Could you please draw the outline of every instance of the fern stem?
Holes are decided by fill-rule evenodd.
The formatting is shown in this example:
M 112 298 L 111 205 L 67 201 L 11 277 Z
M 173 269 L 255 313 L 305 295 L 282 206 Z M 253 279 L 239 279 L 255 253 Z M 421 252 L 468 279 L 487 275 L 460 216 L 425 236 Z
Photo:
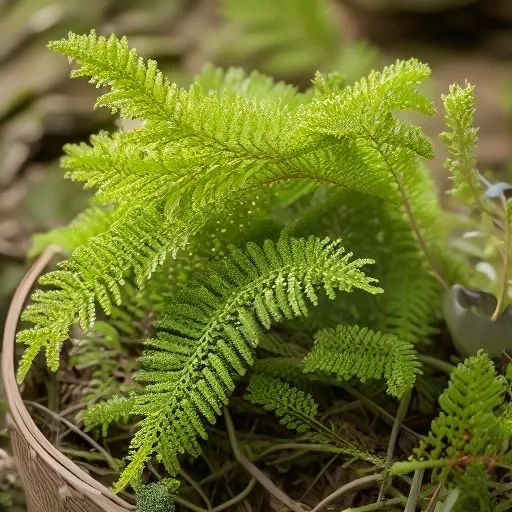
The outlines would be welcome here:
M 257 481 L 255 478 L 252 478 L 244 490 L 243 489 L 240 493 L 229 500 L 213 508 L 212 512 L 220 512 L 224 510 L 228 509 L 233 505 L 243 500 L 251 493 L 253 488 Z
M 385 490 L 391 483 L 392 479 L 388 474 L 391 464 L 400 428 L 405 417 L 410 404 L 412 394 L 412 390 L 409 389 L 400 400 L 398 409 L 394 421 L 390 437 L 386 455 L 385 470 L 387 476 L 383 481 L 379 491 L 378 501 L 382 501 Z
M 436 263 L 424 238 L 413 212 L 409 199 L 399 176 L 393 168 L 382 151 L 379 151 L 394 178 L 400 193 L 407 218 L 423 253 L 435 277 L 446 290 L 449 286 L 448 283 L 438 268 Z
M 512 231 L 511 223 L 507 211 L 507 201 L 504 195 L 502 193 L 500 197 L 504 209 L 505 231 L 505 242 L 503 261 L 503 267 L 499 293 L 495 310 L 491 318 L 492 321 L 496 321 L 500 316 L 504 307 L 506 300 L 508 289 L 508 271 L 510 264 L 510 256 L 511 251 L 510 248 L 512 235 L 511 231 Z
M 68 428 L 83 439 L 102 455 L 104 459 L 108 464 L 110 468 L 117 472 L 120 470 L 119 466 L 108 452 L 92 438 L 72 423 L 59 414 L 36 402 L 24 400 L 24 403 L 29 406 L 33 407 L 46 414 L 65 425 Z
M 419 469 L 431 469 L 441 467 L 450 466 L 455 463 L 450 459 L 436 459 L 434 460 L 410 461 L 403 461 L 395 462 L 391 468 L 390 472 L 394 475 L 404 474 L 413 472 Z
M 404 512 L 415 512 L 418 499 L 421 488 L 424 473 L 424 469 L 417 469 L 414 474 L 413 479 Z
M 262 458 L 272 453 L 277 451 L 290 450 L 299 450 L 330 453 L 338 454 L 342 453 L 342 449 L 337 446 L 318 444 L 296 443 L 290 442 L 288 443 L 284 443 L 271 446 L 256 457 L 255 460 Z
M 417 354 L 417 359 L 421 362 L 441 371 L 449 376 L 451 375 L 451 373 L 456 367 L 452 364 L 432 356 L 421 354 Z
M 311 420 L 312 427 L 333 441 L 341 452 L 365 460 L 379 466 L 381 462 L 378 458 L 367 453 L 367 454 L 356 445 L 348 441 L 315 419 Z
M 377 414 L 381 416 L 388 424 L 393 425 L 395 420 L 395 417 L 387 411 L 372 400 L 361 393 L 350 385 L 344 383 L 341 387 L 347 391 L 351 395 L 362 401 L 368 408 L 372 410 Z M 405 425 L 401 424 L 400 426 L 405 430 L 415 437 L 421 439 L 422 436 L 410 428 Z
M 405 499 L 398 497 L 384 500 L 380 502 L 373 503 L 359 507 L 345 509 L 341 512 L 372 512 L 385 509 L 390 506 L 394 505 L 403 504 Z
M 344 494 L 348 492 L 358 488 L 378 481 L 383 478 L 381 474 L 376 474 L 372 475 L 369 475 L 352 481 L 344 485 L 329 495 L 325 498 L 312 509 L 311 512 L 319 512 L 332 502 Z
M 212 512 L 212 506 L 208 498 L 200 486 L 188 473 L 183 470 L 180 470 L 179 475 L 183 477 L 191 486 L 194 489 L 204 502 L 207 508 L 208 512 Z
M 224 407 L 224 417 L 230 443 L 235 458 L 244 469 L 254 478 L 271 494 L 278 500 L 295 512 L 305 512 L 301 506 L 280 489 L 258 468 L 247 459 L 240 449 L 236 437 L 236 435 L 233 423 L 227 407 Z
M 423 235 L 414 215 L 408 196 L 403 186 L 401 179 L 389 161 L 385 152 L 374 138 L 368 133 L 369 138 L 373 140 L 375 149 L 381 156 L 390 173 L 391 173 L 398 187 L 407 218 L 423 253 L 434 275 L 446 290 L 449 286 L 446 280 L 438 269 L 437 265 L 423 236 Z

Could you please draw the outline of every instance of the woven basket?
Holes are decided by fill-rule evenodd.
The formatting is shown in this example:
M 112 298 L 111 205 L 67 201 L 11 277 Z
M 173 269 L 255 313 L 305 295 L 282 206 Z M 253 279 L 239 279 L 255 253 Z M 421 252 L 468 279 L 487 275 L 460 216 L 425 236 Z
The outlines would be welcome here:
M 34 264 L 23 279 L 15 293 L 7 316 L 4 336 L 2 356 L 2 376 L 9 407 L 7 422 L 10 434 L 15 461 L 26 493 L 28 512 L 124 512 L 135 510 L 133 506 L 115 495 L 107 488 L 99 483 L 56 449 L 44 436 L 35 424 L 23 402 L 15 378 L 15 335 L 20 314 L 27 296 L 35 281 L 55 254 L 53 250 L 48 249 Z

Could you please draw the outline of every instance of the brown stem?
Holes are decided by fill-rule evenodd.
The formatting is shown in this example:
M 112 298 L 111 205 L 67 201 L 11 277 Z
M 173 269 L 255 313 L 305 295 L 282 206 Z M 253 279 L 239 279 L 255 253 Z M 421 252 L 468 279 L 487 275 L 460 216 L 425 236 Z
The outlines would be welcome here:
M 274 484 L 262 471 L 249 461 L 239 448 L 233 423 L 231 417 L 227 408 L 225 406 L 224 411 L 224 416 L 229 439 L 234 456 L 241 466 L 267 490 L 271 494 L 282 503 L 295 512 L 305 512 L 305 510 L 296 502 Z
M 442 481 L 436 488 L 432 497 L 425 511 L 426 512 L 433 512 L 435 506 L 438 500 L 443 486 Z
M 369 475 L 352 481 L 344 485 L 335 491 L 325 498 L 312 509 L 311 512 L 318 512 L 325 508 L 327 505 L 344 494 L 348 492 L 370 483 L 373 483 L 382 479 L 382 474 L 376 474 L 374 475 Z
M 117 472 L 119 471 L 119 467 L 109 453 L 93 439 L 75 425 L 63 417 L 59 414 L 36 402 L 26 400 L 24 403 L 29 406 L 33 407 L 59 421 L 76 434 L 81 437 L 102 455 L 105 460 L 112 469 Z

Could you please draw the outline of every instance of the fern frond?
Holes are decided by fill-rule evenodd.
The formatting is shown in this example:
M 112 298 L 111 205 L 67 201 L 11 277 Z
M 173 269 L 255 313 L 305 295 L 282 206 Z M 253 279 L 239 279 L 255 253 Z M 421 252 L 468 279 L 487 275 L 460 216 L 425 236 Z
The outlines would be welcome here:
M 478 176 L 475 152 L 477 141 L 477 129 L 473 127 L 475 108 L 474 87 L 470 84 L 466 83 L 463 87 L 457 84 L 451 84 L 448 95 L 442 95 L 445 114 L 445 122 L 449 131 L 441 133 L 440 138 L 446 145 L 449 155 L 445 163 L 445 167 L 452 175 L 453 184 L 451 193 L 459 199 L 480 202 L 483 191 Z
M 184 170 L 188 170 L 198 158 L 187 159 L 178 152 L 164 158 L 160 152 L 150 152 L 130 142 L 133 133 L 118 132 L 112 136 L 104 131 L 92 136 L 89 144 L 69 145 L 64 146 L 66 154 L 61 160 L 62 167 L 67 170 L 66 177 L 75 181 L 83 181 L 85 189 L 96 189 L 95 199 L 97 203 L 122 205 L 126 207 L 145 205 L 155 207 L 161 206 L 167 198 L 173 183 L 179 180 Z
M 147 348 L 141 359 L 140 381 L 145 383 L 145 389 L 131 398 L 136 402 L 130 414 L 144 417 L 141 427 L 132 440 L 130 451 L 130 463 L 120 478 L 116 488 L 121 489 L 136 477 L 151 454 L 156 452 L 172 474 L 179 470 L 178 455 L 185 452 L 198 455 L 200 448 L 197 438 L 206 438 L 205 421 L 213 423 L 234 387 L 234 376 L 244 373 L 253 360 L 253 352 L 263 331 L 279 320 L 308 314 L 307 300 L 314 304 L 318 301 L 317 288 L 322 285 L 328 297 L 334 297 L 336 290 L 347 291 L 357 288 L 373 293 L 381 292 L 360 269 L 368 260 L 350 260 L 350 254 L 345 254 L 339 242 L 326 239 L 290 239 L 282 237 L 276 245 L 267 240 L 262 247 L 249 243 L 245 251 L 232 247 L 229 257 L 213 266 L 182 291 L 161 319 L 157 337 L 146 342 Z M 99 419 L 93 407 L 86 415 L 86 424 L 90 427 L 98 423 L 104 424 L 104 413 Z
M 446 476 L 452 467 L 458 465 L 462 460 L 464 464 L 485 464 L 490 458 L 499 456 L 506 447 L 506 439 L 510 436 L 502 424 L 499 415 L 507 385 L 505 379 L 497 375 L 491 360 L 484 352 L 469 358 L 452 372 L 448 386 L 439 399 L 441 413 L 432 423 L 430 431 L 426 439 L 422 441 L 415 453 L 416 457 L 432 460 L 447 459 L 451 464 L 442 470 L 441 477 Z
M 90 76 L 97 84 L 109 84 L 112 89 L 98 103 L 119 110 L 124 117 L 143 117 L 146 122 L 142 128 L 112 136 L 101 134 L 93 138 L 90 145 L 68 147 L 64 162 L 70 177 L 98 190 L 97 202 L 113 205 L 113 220 L 108 229 L 84 241 L 58 271 L 40 280 L 53 289 L 36 293 L 25 318 L 36 325 L 19 334 L 19 341 L 28 345 L 17 377 L 22 380 L 38 352 L 45 349 L 50 368 L 57 369 L 60 349 L 71 326 L 77 320 L 85 331 L 93 325 L 97 303 L 108 315 L 113 304 L 120 303 L 120 286 L 131 276 L 142 287 L 153 271 L 167 256 L 186 246 L 209 221 L 243 199 L 257 193 L 268 194 L 268 188 L 282 183 L 299 182 L 325 183 L 383 197 L 396 197 L 385 161 L 367 144 L 360 144 L 358 131 L 348 130 L 344 137 L 322 136 L 303 123 L 304 119 L 317 119 L 325 101 L 328 113 L 335 98 L 318 99 L 296 111 L 276 101 L 261 101 L 231 92 L 215 94 L 206 92 L 197 84 L 185 91 L 170 85 L 152 63 L 139 59 L 124 39 L 98 37 L 93 31 L 84 37 L 71 34 L 67 39 L 51 43 L 52 48 L 76 60 L 80 66 L 76 76 Z M 356 116 L 352 121 L 360 124 L 359 110 L 375 109 L 377 117 L 381 112 L 378 96 L 389 110 L 420 105 L 419 110 L 429 111 L 429 105 L 416 92 L 410 82 L 428 74 L 424 65 L 411 61 L 384 70 L 381 81 L 376 74 L 340 94 L 340 102 L 347 102 L 347 114 Z M 410 147 L 410 131 L 398 129 L 392 114 L 388 111 L 387 121 L 379 126 L 380 141 L 393 139 L 393 143 Z M 366 89 L 364 84 L 371 84 L 367 95 L 353 92 Z
M 432 144 L 417 127 L 395 119 L 392 114 L 396 110 L 415 110 L 431 116 L 434 112 L 434 107 L 431 101 L 417 91 L 417 85 L 425 80 L 430 74 L 430 67 L 414 59 L 399 61 L 387 67 L 381 72 L 373 71 L 367 77 L 344 89 L 340 93 L 313 99 L 311 106 L 304 113 L 306 127 L 314 132 L 339 138 L 348 137 L 352 139 L 360 139 L 380 146 L 387 145 L 391 147 L 404 148 L 427 158 L 432 158 L 433 154 Z
M 145 61 L 134 50 L 129 48 L 127 37 L 117 38 L 114 34 L 108 37 L 98 36 L 93 29 L 88 35 L 78 35 L 70 32 L 67 38 L 50 42 L 49 48 L 76 61 L 80 67 L 72 72 L 72 77 L 90 77 L 91 82 L 99 86 L 108 85 L 113 89 L 97 100 L 96 106 L 107 106 L 114 112 L 119 111 L 122 117 L 138 119 L 165 120 L 175 115 L 180 92 L 175 85 L 170 83 L 156 67 L 156 62 L 151 60 Z
M 399 397 L 413 386 L 416 376 L 420 372 L 419 365 L 412 345 L 399 339 L 395 336 L 357 326 L 347 326 L 341 325 L 334 329 L 325 329 L 316 334 L 314 347 L 304 360 L 304 372 L 309 373 L 321 372 L 335 375 L 338 380 L 343 381 L 355 377 L 364 382 L 369 379 L 377 379 L 384 378 L 388 386 L 387 390 L 389 394 Z
M 270 101 L 285 104 L 292 109 L 309 100 L 311 94 L 307 93 L 299 93 L 297 87 L 282 81 L 274 81 L 274 79 L 257 71 L 247 72 L 241 68 L 233 67 L 226 70 L 207 64 L 203 69 L 200 74 L 196 76 L 194 82 L 202 88 L 205 92 L 220 95 L 224 94 L 241 95 L 253 99 L 259 103 L 268 102 Z
M 279 379 L 257 373 L 251 377 L 247 390 L 246 398 L 252 403 L 263 406 L 264 410 L 274 412 L 279 418 L 279 423 L 290 429 L 300 432 L 307 432 L 310 428 L 311 424 L 317 413 L 318 409 L 318 405 L 310 395 L 299 389 Z
M 128 280 L 122 288 L 122 306 L 114 306 L 108 321 L 97 321 L 93 329 L 83 334 L 80 338 L 71 340 L 72 346 L 69 352 L 69 364 L 81 372 L 82 380 L 86 383 L 80 400 L 84 408 L 118 394 L 126 394 L 136 386 L 131 377 L 136 369 L 136 357 L 142 349 L 142 340 L 152 333 L 152 324 L 167 303 L 169 298 L 180 286 L 188 265 L 194 266 L 193 258 L 185 263 L 181 259 L 165 264 L 156 271 L 142 291 Z
M 38 255 L 47 247 L 53 245 L 65 251 L 70 254 L 80 246 L 84 244 L 92 237 L 108 230 L 113 221 L 113 209 L 92 206 L 81 213 L 67 226 L 54 229 L 46 233 L 39 233 L 33 236 L 29 257 L 33 257 Z
M 94 325 L 96 300 L 108 315 L 113 304 L 121 304 L 121 287 L 125 278 L 134 272 L 138 283 L 142 284 L 165 257 L 170 241 L 168 227 L 161 215 L 149 210 L 135 209 L 129 217 L 114 221 L 108 230 L 93 237 L 74 251 L 72 258 L 60 264 L 60 269 L 49 273 L 40 278 L 39 283 L 53 288 L 45 291 L 36 291 L 32 297 L 32 302 L 23 313 L 23 318 L 33 323 L 34 327 L 19 332 L 17 338 L 19 342 L 27 345 L 18 369 L 18 379 L 22 381 L 37 354 L 44 349 L 49 367 L 55 371 L 58 367 L 61 344 L 69 337 L 69 329 L 78 315 L 81 328 L 86 331 Z
M 343 323 L 350 324 L 354 323 L 397 336 L 401 340 L 414 344 L 424 341 L 436 332 L 433 326 L 439 317 L 442 289 L 434 278 L 404 213 L 395 203 L 346 190 L 320 189 L 310 201 L 307 210 L 302 210 L 299 217 L 285 228 L 290 234 L 299 235 L 307 233 L 334 237 L 341 236 L 359 255 L 371 255 L 375 262 L 375 273 L 386 292 L 378 297 L 364 294 L 351 295 L 349 302 L 343 295 L 326 311 L 318 308 L 312 313 L 314 317 L 321 313 L 321 323 L 314 330 Z M 438 208 L 425 191 L 431 186 L 422 169 L 409 174 L 408 188 L 419 207 L 414 209 L 422 228 L 426 230 L 430 241 L 434 239 L 438 230 L 436 218 L 432 218 L 433 214 L 441 215 Z
M 108 426 L 112 423 L 118 423 L 122 420 L 128 419 L 133 412 L 136 405 L 135 400 L 131 397 L 115 396 L 105 401 L 95 404 L 91 407 L 79 413 L 77 420 L 84 423 L 88 429 L 92 425 L 101 426 L 103 435 L 107 435 Z

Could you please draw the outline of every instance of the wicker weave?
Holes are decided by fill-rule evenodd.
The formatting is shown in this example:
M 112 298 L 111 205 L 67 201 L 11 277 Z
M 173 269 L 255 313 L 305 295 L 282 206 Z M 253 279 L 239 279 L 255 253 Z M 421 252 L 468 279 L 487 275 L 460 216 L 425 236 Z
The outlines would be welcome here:
M 34 282 L 55 253 L 49 248 L 33 265 L 15 292 L 6 321 L 2 355 L 2 376 L 9 407 L 8 425 L 16 464 L 26 493 L 28 512 L 120 512 L 133 511 L 134 507 L 118 497 L 86 473 L 56 449 L 43 435 L 30 416 L 24 404 L 15 380 L 14 359 L 16 326 L 26 298 Z

